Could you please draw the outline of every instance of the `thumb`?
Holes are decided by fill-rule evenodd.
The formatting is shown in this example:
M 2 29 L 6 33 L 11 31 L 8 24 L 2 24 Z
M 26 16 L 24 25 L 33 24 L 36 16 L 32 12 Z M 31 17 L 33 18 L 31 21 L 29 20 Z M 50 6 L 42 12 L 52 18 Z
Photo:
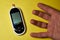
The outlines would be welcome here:
M 33 33 L 29 34 L 33 37 L 40 38 L 47 38 L 48 37 L 48 33 L 46 32 L 42 32 L 40 33 Z

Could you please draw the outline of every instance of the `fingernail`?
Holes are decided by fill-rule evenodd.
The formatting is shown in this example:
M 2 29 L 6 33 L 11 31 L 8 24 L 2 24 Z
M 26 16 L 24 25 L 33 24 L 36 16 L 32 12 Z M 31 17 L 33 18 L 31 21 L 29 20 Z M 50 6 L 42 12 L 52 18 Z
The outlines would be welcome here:
M 30 36 L 35 37 L 35 33 L 31 33 Z
M 36 13 L 35 9 L 34 11 L 33 9 L 32 13 Z
M 32 10 L 34 11 L 32 13 L 36 15 L 38 15 L 40 11 L 36 10 Z
M 39 7 L 44 4 L 42 3 L 38 3 L 38 7 Z
M 39 8 L 40 4 L 39 2 L 37 6 L 38 6 Z
M 36 12 L 38 11 L 34 10 L 31 12 L 36 15 L 38 13 Z
M 31 19 L 30 23 L 34 24 L 35 23 L 33 19 Z

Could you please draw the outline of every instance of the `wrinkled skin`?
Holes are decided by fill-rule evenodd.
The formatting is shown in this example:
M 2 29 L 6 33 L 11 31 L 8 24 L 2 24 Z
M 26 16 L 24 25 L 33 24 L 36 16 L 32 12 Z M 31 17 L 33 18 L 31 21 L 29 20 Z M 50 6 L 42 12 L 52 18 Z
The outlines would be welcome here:
M 41 22 L 33 19 L 31 19 L 30 23 L 31 21 L 31 25 L 32 24 L 42 28 L 46 28 L 47 30 L 47 32 L 32 33 L 30 34 L 32 37 L 39 38 L 48 38 L 46 37 L 51 38 L 53 39 L 51 40 L 60 40 L 60 11 L 57 10 L 49 6 L 42 3 L 38 3 L 38 7 L 43 10 L 44 10 L 44 12 L 37 10 L 33 10 L 32 14 L 33 12 L 33 14 L 43 18 L 49 21 L 48 22 L 48 23 Z

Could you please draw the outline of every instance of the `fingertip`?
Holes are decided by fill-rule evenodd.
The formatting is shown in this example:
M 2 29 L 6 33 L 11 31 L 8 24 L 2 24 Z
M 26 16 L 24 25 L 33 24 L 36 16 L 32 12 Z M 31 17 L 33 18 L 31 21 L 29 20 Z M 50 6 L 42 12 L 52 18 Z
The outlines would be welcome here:
M 31 19 L 30 23 L 32 24 L 36 24 L 37 22 L 33 19 Z
M 35 14 L 36 12 L 37 11 L 33 10 L 32 13 Z
M 36 34 L 35 33 L 31 33 L 30 36 L 32 37 L 36 37 Z
M 32 18 L 30 21 L 30 23 L 32 23 L 33 25 L 34 22 Z
M 34 10 L 33 9 L 32 14 L 38 15 L 39 11 L 38 10 Z
M 37 5 L 39 8 L 42 4 L 43 3 L 38 3 Z
M 31 18 L 30 23 L 34 24 L 35 23 L 33 18 L 32 20 Z
M 33 33 L 30 33 L 30 36 L 33 36 Z
M 38 3 L 38 5 L 37 3 L 38 7 L 42 9 L 46 7 L 43 6 L 47 6 L 46 5 L 42 3 Z

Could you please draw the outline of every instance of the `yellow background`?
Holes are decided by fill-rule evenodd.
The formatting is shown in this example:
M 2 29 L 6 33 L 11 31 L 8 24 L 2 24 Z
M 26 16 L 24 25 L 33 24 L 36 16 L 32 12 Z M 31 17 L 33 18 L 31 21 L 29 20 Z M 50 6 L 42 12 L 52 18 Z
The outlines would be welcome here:
M 31 32 L 44 32 L 48 30 L 40 28 L 39 28 L 31 24 L 30 23 L 30 19 L 34 19 L 39 20 L 44 22 L 48 22 L 47 21 L 32 14 L 32 10 L 37 9 L 38 10 L 42 10 L 37 7 L 37 3 L 40 3 L 38 2 L 43 3 L 49 5 L 55 8 L 60 10 L 60 0 L 0 0 L 0 40 L 52 40 L 48 38 L 44 39 L 40 38 L 32 38 L 30 35 Z M 25 34 L 21 36 L 16 35 L 13 31 L 11 22 L 9 14 L 10 9 L 12 8 L 12 4 L 15 4 L 16 6 L 21 8 L 23 12 L 26 23 L 27 27 L 27 31 L 26 34 Z

